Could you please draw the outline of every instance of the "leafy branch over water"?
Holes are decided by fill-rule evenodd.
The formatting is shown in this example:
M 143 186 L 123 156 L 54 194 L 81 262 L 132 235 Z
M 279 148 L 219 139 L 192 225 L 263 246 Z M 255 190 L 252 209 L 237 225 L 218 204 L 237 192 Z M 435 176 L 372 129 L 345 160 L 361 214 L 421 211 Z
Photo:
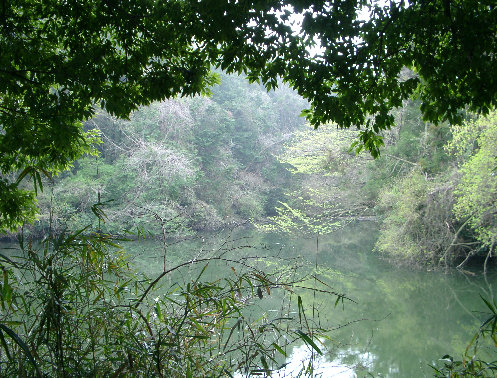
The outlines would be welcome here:
M 490 361 L 488 357 L 481 356 L 485 353 L 492 358 L 496 358 L 497 346 L 497 304 L 494 300 L 493 303 L 481 296 L 480 296 L 487 307 L 489 311 L 488 317 L 482 324 L 468 345 L 465 351 L 463 360 L 455 360 L 451 355 L 446 355 L 442 357 L 443 367 L 438 368 L 433 366 L 437 377 L 467 377 L 471 376 L 484 377 L 494 377 L 497 373 L 497 358 Z
M 325 286 L 312 289 L 303 283 L 306 278 L 297 274 L 299 267 L 294 263 L 273 273 L 265 273 L 256 265 L 265 262 L 260 256 L 237 258 L 229 255 L 239 253 L 236 246 L 224 245 L 215 256 L 192 259 L 170 268 L 151 280 L 134 271 L 124 249 L 118 245 L 127 240 L 105 234 L 77 232 L 48 238 L 38 247 L 21 239 L 16 253 L 3 254 L 1 262 L 4 278 L 1 286 L 0 341 L 0 358 L 2 362 L 2 374 L 19 375 L 79 376 L 83 375 L 116 376 L 127 374 L 135 376 L 229 376 L 237 371 L 246 374 L 266 374 L 281 367 L 288 349 L 300 341 L 319 354 L 322 350 L 318 340 L 327 337 L 325 328 L 316 325 L 307 313 L 299 291 L 304 290 L 317 290 L 323 295 L 331 295 L 339 302 L 347 298 Z M 275 291 L 283 292 L 285 299 L 280 311 L 273 316 L 259 309 L 257 303 L 271 299 Z M 167 286 L 162 279 L 178 273 L 182 278 Z M 292 297 L 297 297 L 297 316 L 292 313 Z M 193 272 L 192 279 L 184 278 Z

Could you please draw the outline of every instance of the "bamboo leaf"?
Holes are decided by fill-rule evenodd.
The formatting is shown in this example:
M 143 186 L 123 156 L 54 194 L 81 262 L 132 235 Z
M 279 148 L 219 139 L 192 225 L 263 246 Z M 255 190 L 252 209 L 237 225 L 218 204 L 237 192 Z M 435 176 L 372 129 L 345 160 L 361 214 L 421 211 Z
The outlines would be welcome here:
M 281 354 L 285 357 L 287 357 L 287 355 L 283 349 L 278 345 L 275 343 L 273 343 L 272 346 Z
M 12 360 L 12 358 L 10 354 L 8 346 L 5 339 L 2 331 L 0 329 L 0 341 L 2 345 L 9 360 Z
M 497 314 L 497 309 L 486 299 L 480 294 L 480 297 L 491 311 L 493 312 L 491 313 Z
M 156 304 L 155 309 L 159 320 L 162 321 L 162 314 L 161 309 L 159 303 L 160 302 L 156 302 Z
M 299 319 L 300 324 L 302 321 L 302 315 L 304 311 L 301 296 L 298 296 L 297 301 L 298 299 L 298 305 Z
M 30 362 L 36 370 L 38 376 L 41 377 L 42 375 L 37 364 L 36 364 L 35 360 L 28 347 L 19 337 L 14 331 L 7 327 L 3 324 L 0 324 L 0 329 L 4 331 L 8 335 L 17 343 L 24 352 L 28 358 Z
M 258 287 L 257 290 L 257 296 L 260 298 L 258 299 L 263 299 L 263 296 L 262 291 L 260 287 Z
M 21 173 L 17 179 L 16 181 L 16 185 L 18 185 L 22 180 L 25 176 L 31 172 L 33 168 L 31 167 L 26 167 Z
M 260 358 L 265 371 L 267 372 L 271 371 L 270 370 L 264 355 L 263 354 Z
M 43 192 L 43 186 L 41 176 L 39 172 L 37 171 L 34 172 L 35 176 L 35 181 L 37 181 L 41 192 Z M 35 192 L 36 190 L 36 184 L 35 186 Z
M 296 333 L 304 342 L 315 350 L 318 354 L 322 355 L 322 351 L 320 349 L 311 338 L 306 334 L 300 330 L 297 330 Z

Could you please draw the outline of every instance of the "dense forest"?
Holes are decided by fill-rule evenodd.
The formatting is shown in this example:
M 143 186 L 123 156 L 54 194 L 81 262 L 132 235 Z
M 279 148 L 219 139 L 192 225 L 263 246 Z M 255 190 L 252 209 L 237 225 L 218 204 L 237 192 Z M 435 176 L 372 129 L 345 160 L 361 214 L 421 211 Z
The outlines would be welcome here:
M 94 204 L 101 203 L 107 221 L 101 225 L 104 232 L 120 233 L 127 229 L 145 228 L 149 232 L 156 232 L 155 215 L 165 220 L 171 237 L 198 230 L 215 230 L 228 225 L 246 223 L 250 220 L 259 219 L 274 211 L 274 207 L 284 197 L 283 188 L 290 184 L 288 171 L 277 159 L 278 153 L 296 130 L 304 126 L 304 120 L 298 116 L 306 104 L 301 98 L 286 87 L 267 93 L 263 87 L 248 84 L 245 78 L 223 75 L 221 85 L 213 88 L 213 96 L 170 100 L 142 108 L 133 114 L 129 121 L 116 120 L 103 111 L 84 126 L 97 131 L 102 143 L 98 147 L 98 156 L 85 158 L 75 162 L 72 168 L 55 179 L 39 197 L 42 214 L 33 231 L 37 236 L 46 232 L 50 220 L 54 229 L 78 229 L 97 222 L 91 210 Z
M 105 232 L 122 235 L 126 230 L 142 230 L 160 237 L 160 226 L 163 221 L 168 237 L 177 238 L 203 230 L 214 230 L 237 225 L 252 225 L 265 231 L 311 234 L 327 234 L 353 220 L 375 217 L 381 222 L 381 232 L 376 249 L 394 263 L 433 267 L 464 266 L 471 258 L 480 259 L 486 270 L 493 253 L 497 232 L 494 220 L 496 187 L 492 154 L 495 138 L 496 117 L 493 113 L 486 117 L 468 116 L 464 126 L 434 125 L 423 121 L 417 101 L 407 101 L 395 113 L 398 127 L 384 133 L 385 145 L 380 158 L 374 160 L 366 153 L 355 154 L 353 146 L 358 132 L 337 129 L 334 125 L 325 125 L 316 130 L 308 126 L 299 114 L 307 103 L 285 85 L 271 93 L 261 86 L 248 84 L 244 77 L 222 75 L 220 85 L 213 88 L 213 96 L 169 100 L 136 110 L 129 120 L 117 120 L 102 111 L 84 126 L 100 137 L 96 155 L 75 161 L 70 170 L 44 182 L 45 189 L 38 197 L 40 214 L 36 223 L 25 228 L 26 235 L 41 237 L 50 228 L 56 232 L 80 229 L 92 224 Z M 105 220 L 95 217 L 95 206 L 105 214 Z

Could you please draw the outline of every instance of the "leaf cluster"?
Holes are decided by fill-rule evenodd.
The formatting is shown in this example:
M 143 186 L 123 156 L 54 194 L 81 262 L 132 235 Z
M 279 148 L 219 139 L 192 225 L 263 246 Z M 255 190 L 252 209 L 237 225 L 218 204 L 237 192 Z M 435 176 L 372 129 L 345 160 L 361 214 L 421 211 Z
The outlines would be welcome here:
M 5 2 L 2 8 L 0 32 L 0 172 L 7 174 L 30 167 L 37 171 L 59 171 L 89 148 L 90 143 L 81 129 L 81 122 L 94 116 L 96 104 L 114 115 L 125 118 L 140 106 L 175 96 L 188 96 L 210 92 L 209 87 L 217 82 L 217 75 L 210 73 L 213 66 L 231 73 L 245 73 L 251 82 L 259 82 L 269 89 L 276 88 L 279 76 L 312 105 L 304 114 L 314 127 L 332 121 L 342 128 L 361 127 L 357 150 L 366 149 L 377 157 L 383 142 L 381 132 L 395 125 L 391 111 L 412 95 L 418 96 L 425 119 L 434 122 L 445 120 L 459 122 L 465 109 L 487 113 L 496 103 L 497 15 L 492 3 L 484 0 L 391 2 L 383 5 L 368 1 L 281 0 L 213 1 L 153 0 L 101 2 L 96 0 L 70 2 L 21 0 Z M 301 16 L 300 26 L 296 29 L 291 26 L 291 13 Z M 417 75 L 402 77 L 403 67 L 411 68 Z

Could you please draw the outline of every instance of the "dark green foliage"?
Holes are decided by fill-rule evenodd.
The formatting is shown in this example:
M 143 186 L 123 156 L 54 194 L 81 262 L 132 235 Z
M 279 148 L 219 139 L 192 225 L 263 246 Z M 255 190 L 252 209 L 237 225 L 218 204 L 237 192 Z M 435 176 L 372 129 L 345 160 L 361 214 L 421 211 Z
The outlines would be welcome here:
M 7 229 L 14 229 L 23 224 L 26 216 L 31 219 L 36 215 L 36 204 L 35 193 L 32 191 L 18 189 L 17 184 L 4 179 L 0 177 L 0 224 Z
M 229 73 L 245 73 L 251 82 L 259 81 L 267 89 L 276 88 L 279 76 L 311 104 L 311 109 L 304 112 L 313 127 L 333 120 L 339 127 L 361 127 L 357 149 L 365 148 L 377 157 L 384 142 L 380 132 L 394 126 L 392 111 L 413 95 L 419 96 L 424 119 L 437 123 L 441 121 L 459 122 L 465 108 L 486 113 L 496 104 L 497 15 L 491 1 L 464 0 L 456 3 L 436 1 L 393 2 L 383 5 L 367 1 L 340 1 L 284 0 L 227 2 L 213 1 L 119 1 L 110 3 L 98 1 L 73 2 L 20 0 L 3 2 L 0 35 L 0 94 L 0 170 L 4 175 L 30 168 L 33 173 L 61 171 L 88 149 L 91 143 L 80 124 L 95 115 L 97 104 L 113 115 L 124 118 L 140 106 L 179 95 L 186 96 L 209 92 L 208 87 L 217 82 L 217 75 L 210 73 L 213 65 Z M 302 15 L 301 32 L 295 32 L 290 25 L 292 12 Z M 12 219 L 32 219 L 32 212 L 8 215 Z M 8 186 L 9 198 L 19 197 L 16 187 Z M 405 77 L 400 75 L 405 66 L 417 74 Z M 317 42 L 318 54 L 310 52 Z M 9 210 L 22 211 L 26 207 L 20 206 Z

